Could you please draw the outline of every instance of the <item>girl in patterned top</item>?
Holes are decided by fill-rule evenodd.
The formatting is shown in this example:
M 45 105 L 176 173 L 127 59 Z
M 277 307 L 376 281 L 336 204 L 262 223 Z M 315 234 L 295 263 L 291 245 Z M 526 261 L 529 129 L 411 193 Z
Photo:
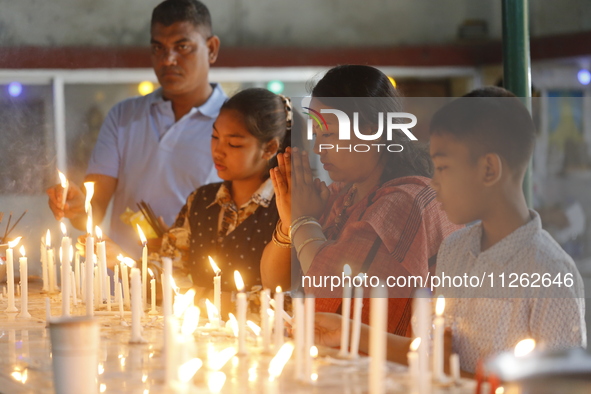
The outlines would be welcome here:
M 309 111 L 323 115 L 324 122 L 313 122 L 314 150 L 333 182 L 329 187 L 312 177 L 307 152 L 295 149 L 279 156 L 279 167 L 271 171 L 281 220 L 273 242 L 266 247 L 261 266 L 264 285 L 273 288 L 278 285 L 294 288 L 304 286 L 305 292 L 317 295 L 316 310 L 320 312 L 341 312 L 342 287 L 331 291 L 331 280 L 323 286 L 325 278 L 342 277 L 344 264 L 349 264 L 354 275 L 363 274 L 383 278 L 390 276 L 419 276 L 426 278 L 429 271 L 433 272 L 438 248 L 443 239 L 458 227 L 450 222 L 435 200 L 435 192 L 430 187 L 431 163 L 427 152 L 415 141 L 411 141 L 400 131 L 393 131 L 392 142 L 386 139 L 388 133 L 384 132 L 377 140 L 369 141 L 380 127 L 377 123 L 378 117 L 385 113 L 402 112 L 399 94 L 385 75 L 373 67 L 357 65 L 346 65 L 333 68 L 313 88 Z M 410 300 L 412 288 L 390 288 L 388 326 L 390 332 L 405 335 L 410 333 Z M 339 123 L 335 114 L 321 111 L 335 109 L 345 112 L 356 125 L 349 141 L 339 140 Z M 372 144 L 371 150 L 359 153 L 345 148 L 355 144 Z M 362 322 L 369 322 L 369 303 L 366 299 L 362 313 Z M 399 144 L 404 150 L 391 152 L 384 147 L 390 144 Z M 370 288 L 365 288 L 365 296 L 369 295 Z M 333 148 L 339 145 L 346 147 L 339 150 Z M 304 282 L 302 274 L 310 278 Z
M 193 286 L 197 291 L 196 300 L 212 288 L 213 271 L 207 257 L 211 256 L 224 273 L 221 284 L 224 292 L 235 290 L 232 272 L 239 269 L 247 288 L 261 284 L 260 271 L 260 260 L 263 249 L 270 240 L 278 219 L 273 187 L 269 177 L 269 168 L 276 165 L 276 155 L 289 145 L 291 130 L 291 101 L 286 97 L 272 93 L 265 89 L 253 88 L 238 92 L 224 104 L 213 126 L 211 145 L 212 155 L 218 175 L 224 182 L 202 186 L 192 193 L 178 215 L 173 226 L 164 235 L 159 255 L 173 258 L 177 282 L 183 276 L 190 278 Z

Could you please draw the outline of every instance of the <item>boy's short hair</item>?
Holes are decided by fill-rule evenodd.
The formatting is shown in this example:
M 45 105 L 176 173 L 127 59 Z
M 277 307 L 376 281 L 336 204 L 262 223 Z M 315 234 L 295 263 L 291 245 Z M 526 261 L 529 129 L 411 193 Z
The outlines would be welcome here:
M 512 171 L 525 170 L 532 154 L 535 141 L 535 126 L 528 110 L 518 97 L 501 87 L 484 87 L 473 91 L 447 104 L 436 112 L 431 121 L 430 130 L 430 135 L 448 134 L 469 145 L 475 159 L 487 153 L 495 153 L 502 157 L 508 164 Z
M 212 34 L 212 26 L 211 17 L 208 8 L 201 2 L 197 0 L 165 0 L 153 9 L 151 24 L 159 23 L 165 26 L 169 26 L 177 22 L 189 22 L 199 29 L 202 29 L 206 39 Z

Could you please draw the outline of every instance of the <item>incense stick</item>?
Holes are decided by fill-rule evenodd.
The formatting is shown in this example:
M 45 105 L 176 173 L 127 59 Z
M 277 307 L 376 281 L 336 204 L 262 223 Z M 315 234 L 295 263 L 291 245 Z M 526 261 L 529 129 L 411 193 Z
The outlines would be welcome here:
M 4 235 L 2 239 L 2 241 L 3 243 L 7 235 L 9 226 L 11 221 L 12 216 L 12 212 L 10 212 L 8 221 L 6 227 Z
M 8 233 L 6 233 L 3 239 L 4 240 L 12 231 L 18 224 L 23 217 L 24 217 L 27 212 L 27 210 L 25 210 L 21 216 L 19 218 L 8 231 Z

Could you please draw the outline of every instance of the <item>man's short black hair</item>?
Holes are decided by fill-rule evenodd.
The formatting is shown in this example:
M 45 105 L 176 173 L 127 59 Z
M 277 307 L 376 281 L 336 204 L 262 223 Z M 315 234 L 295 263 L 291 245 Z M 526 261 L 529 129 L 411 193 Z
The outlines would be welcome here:
M 151 24 L 159 23 L 165 26 L 169 26 L 177 22 L 189 22 L 199 29 L 203 29 L 202 32 L 207 39 L 212 33 L 212 28 L 211 17 L 208 8 L 201 2 L 197 0 L 165 0 L 153 9 Z
M 528 110 L 519 98 L 507 90 L 497 87 L 484 87 L 473 91 L 464 96 L 449 103 L 436 112 L 431 121 L 430 130 L 430 135 L 450 135 L 463 142 L 467 143 L 475 159 L 487 153 L 495 153 L 502 157 L 513 171 L 525 170 L 532 155 L 535 141 L 535 126 Z

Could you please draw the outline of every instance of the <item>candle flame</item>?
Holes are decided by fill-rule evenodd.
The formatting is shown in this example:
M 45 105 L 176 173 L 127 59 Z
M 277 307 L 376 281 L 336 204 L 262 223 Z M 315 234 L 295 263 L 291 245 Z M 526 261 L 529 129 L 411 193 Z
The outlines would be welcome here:
M 276 293 L 281 293 L 282 291 L 282 290 L 281 286 L 277 286 L 276 289 Z
M 228 314 L 229 318 L 229 321 L 228 319 L 227 326 L 232 330 L 235 337 L 238 337 L 239 333 L 239 327 L 238 322 L 234 314 L 230 313 Z
M 229 347 L 217 353 L 213 351 L 208 352 L 208 365 L 210 370 L 214 371 L 218 371 L 224 367 L 226 363 L 236 355 L 237 351 L 235 347 Z
M 136 224 L 138 233 L 141 241 L 144 246 L 146 245 L 147 241 L 146 237 L 139 224 Z
M 16 380 L 24 384 L 26 383 L 28 375 L 27 369 L 26 368 L 23 372 L 16 370 L 10 374 Z
M 318 348 L 316 346 L 312 346 L 310 349 L 310 356 L 314 358 L 318 357 L 318 352 L 319 354 Z
M 182 334 L 187 336 L 193 334 L 197 327 L 199 323 L 200 311 L 198 307 L 194 306 L 190 306 L 186 311 L 184 315 L 183 323 L 181 329 Z
M 209 261 L 212 268 L 216 276 L 219 276 L 221 273 L 221 271 L 211 256 L 208 256 Z
M 11 249 L 15 248 L 21 240 L 23 238 L 20 236 L 18 237 L 12 241 L 9 241 L 8 243 L 8 247 Z
M 241 293 L 244 289 L 244 283 L 239 271 L 235 270 L 234 273 L 234 278 L 237 290 Z
M 152 270 L 150 269 L 152 268 L 148 268 L 148 273 L 150 274 L 151 278 L 154 278 L 154 274 Z
M 501 386 L 499 387 L 495 390 L 495 394 L 504 394 L 505 392 L 504 387 Z
M 413 351 L 417 351 L 417 350 L 421 343 L 421 339 L 420 337 L 416 337 L 412 342 L 410 346 L 410 350 Z
M 21 245 L 20 249 L 19 247 L 19 251 L 23 258 L 24 256 L 25 258 L 25 250 L 24 245 Z
M 60 171 L 58 169 L 58 174 L 62 188 L 66 188 L 68 185 L 68 181 L 64 174 Z
M 102 241 L 103 234 L 102 231 L 99 226 L 95 226 L 95 233 L 97 237 L 99 242 Z
M 515 357 L 522 357 L 527 355 L 532 352 L 535 348 L 536 344 L 535 340 L 530 338 L 531 339 L 525 339 L 519 342 L 515 347 L 514 351 Z
M 436 314 L 437 316 L 441 316 L 443 314 L 445 307 L 445 299 L 443 295 L 439 295 L 437 299 L 436 308 Z
M 85 190 L 86 188 L 85 208 L 86 212 L 88 213 L 91 208 L 91 201 L 93 197 L 94 193 L 94 182 L 84 182 Z
M 66 226 L 64 222 L 60 222 L 60 228 L 64 237 L 67 236 L 67 230 Z
M 345 264 L 343 270 L 344 275 L 346 276 L 350 276 L 352 275 L 352 271 L 350 266 L 349 264 Z
M 208 385 L 210 392 L 215 393 L 219 393 L 223 387 L 225 383 L 226 379 L 226 375 L 223 372 L 217 371 L 210 374 L 208 381 Z
M 173 306 L 173 312 L 176 317 L 180 318 L 190 306 L 192 306 L 196 292 L 194 289 L 189 289 L 184 295 L 180 295 L 175 296 L 175 300 Z
M 287 342 L 281 347 L 275 356 L 271 361 L 269 365 L 268 371 L 270 376 L 270 380 L 280 376 L 285 365 L 290 358 L 294 350 L 294 346 L 291 342 Z
M 218 321 L 218 318 L 219 312 L 213 303 L 207 299 L 206 298 L 205 304 L 206 302 L 206 307 L 209 323 L 213 324 Z
M 46 235 L 45 242 L 47 248 L 51 247 L 51 234 L 49 229 L 48 228 Z
M 311 376 L 311 380 L 315 382 L 318 380 L 318 374 L 316 373 L 312 373 Z
M 260 336 L 261 330 L 261 328 L 255 323 L 249 320 L 246 323 L 251 330 L 253 331 L 256 336 Z
M 107 392 L 106 391 L 107 387 L 106 384 L 101 383 L 99 387 L 100 394 L 101 393 Z
M 104 369 L 104 365 L 101 363 L 99 363 L 98 366 L 98 374 L 101 375 L 103 374 L 105 370 Z
M 181 382 L 185 383 L 192 379 L 196 372 L 200 369 L 203 364 L 201 360 L 197 358 L 193 358 L 180 366 L 178 369 L 178 377 Z
M 134 268 L 136 266 L 136 262 L 132 259 L 128 257 L 124 257 L 120 254 L 117 258 L 120 262 L 124 264 L 130 268 Z

